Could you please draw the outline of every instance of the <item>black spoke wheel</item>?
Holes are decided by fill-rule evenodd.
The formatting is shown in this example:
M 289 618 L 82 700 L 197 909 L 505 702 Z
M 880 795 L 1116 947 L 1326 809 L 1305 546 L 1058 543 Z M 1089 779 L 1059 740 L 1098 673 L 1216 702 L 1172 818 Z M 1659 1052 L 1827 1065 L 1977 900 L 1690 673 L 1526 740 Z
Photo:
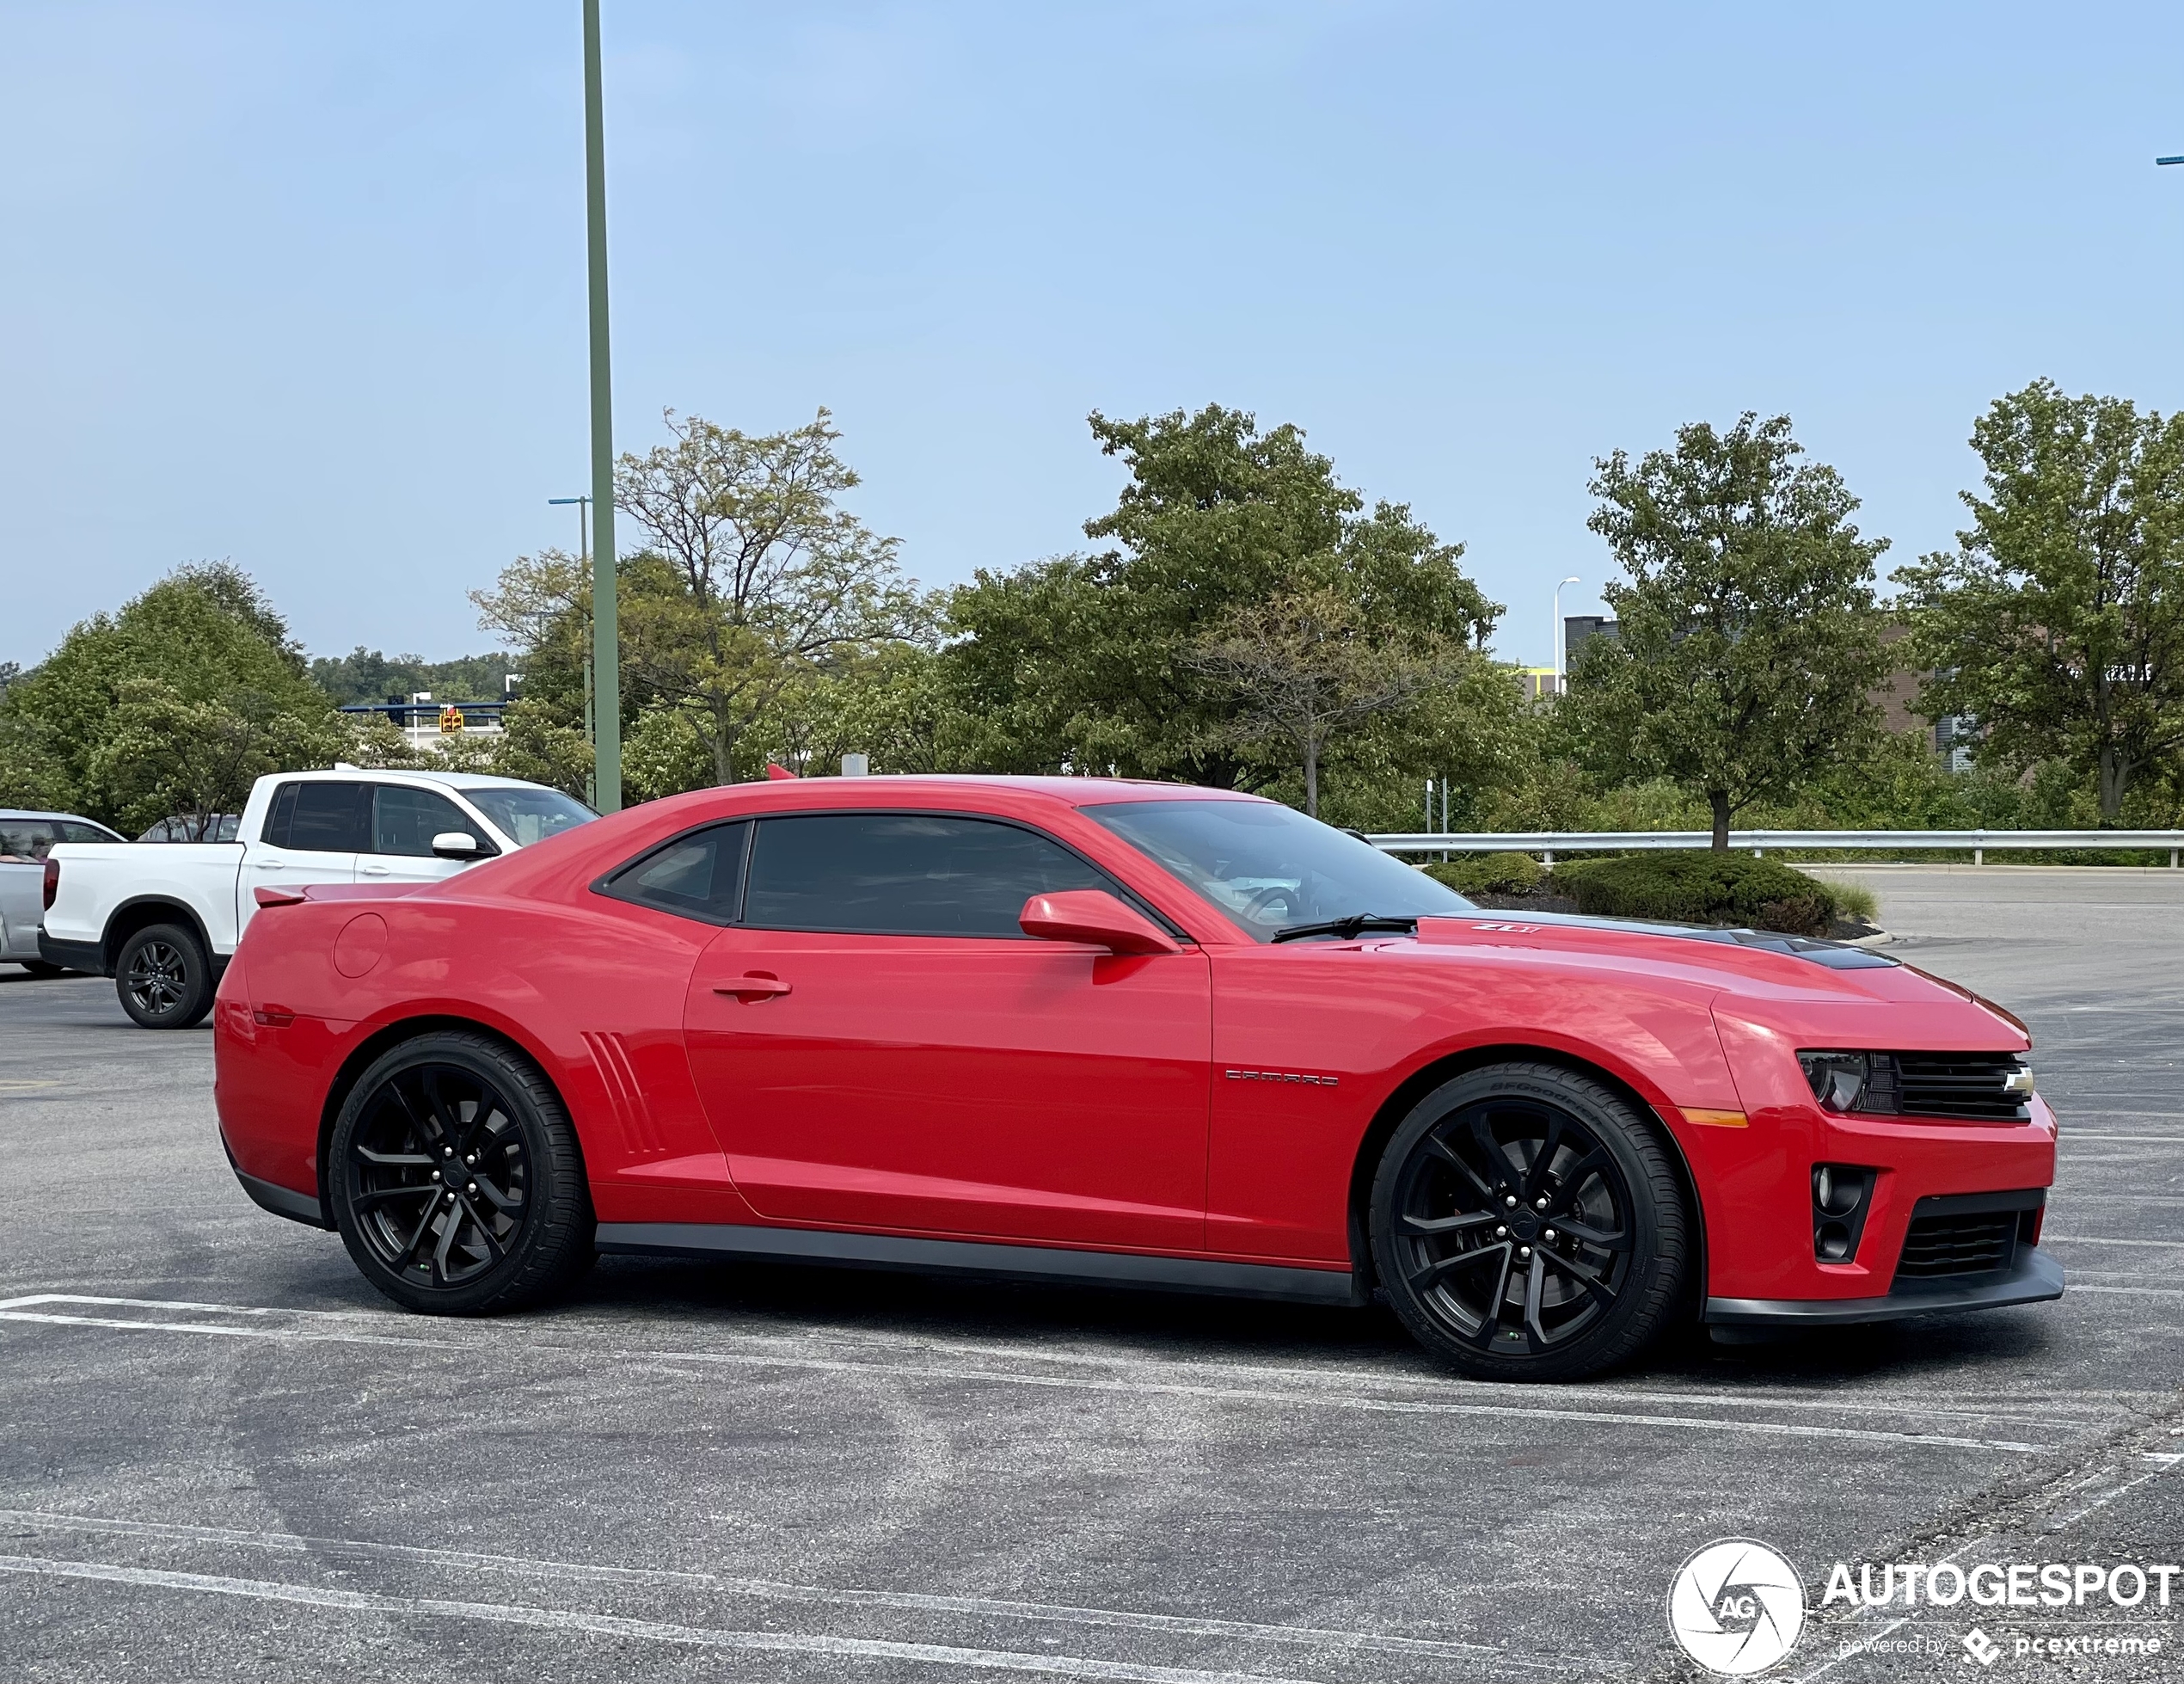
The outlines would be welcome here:
M 152 925 L 133 933 L 124 942 L 117 956 L 115 973 L 117 996 L 126 1014 L 142 1028 L 184 1029 L 201 1021 L 212 1007 L 214 993 L 209 956 L 194 932 L 179 925 Z
M 1426 1096 L 1391 1136 L 1372 1190 L 1371 1226 L 1377 1269 L 1395 1309 L 1421 1343 L 1469 1374 L 1496 1378 L 1567 1379 L 1596 1372 L 1629 1356 L 1658 1333 L 1673 1311 L 1685 1269 L 1685 1215 L 1673 1168 L 1658 1136 L 1605 1085 L 1556 1066 L 1509 1063 L 1468 1072 Z
M 562 1287 L 592 1259 L 592 1220 L 576 1137 L 557 1095 L 530 1062 L 488 1036 L 439 1031 L 402 1043 L 381 1057 L 354 1084 L 336 1121 L 328 1154 L 336 1223 L 357 1265 L 382 1291 L 410 1308 L 450 1313 L 476 1313 L 514 1308 Z

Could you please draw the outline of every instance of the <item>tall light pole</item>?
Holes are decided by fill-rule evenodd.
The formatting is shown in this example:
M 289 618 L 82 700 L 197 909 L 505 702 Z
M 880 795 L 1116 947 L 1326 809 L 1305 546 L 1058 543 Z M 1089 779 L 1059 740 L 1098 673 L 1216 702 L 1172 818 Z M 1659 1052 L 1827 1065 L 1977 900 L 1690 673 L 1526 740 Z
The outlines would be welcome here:
M 583 0 L 591 408 L 592 551 L 595 804 L 602 813 L 614 813 L 622 807 L 622 763 L 619 707 L 617 586 L 613 519 L 613 464 L 599 0 Z
M 1570 576 L 1559 581 L 1554 593 L 1555 673 L 1557 694 L 1561 694 L 1564 687 L 1565 671 L 1565 627 L 1560 607 L 1560 597 L 1562 587 L 1569 584 L 1583 582 L 1578 576 Z

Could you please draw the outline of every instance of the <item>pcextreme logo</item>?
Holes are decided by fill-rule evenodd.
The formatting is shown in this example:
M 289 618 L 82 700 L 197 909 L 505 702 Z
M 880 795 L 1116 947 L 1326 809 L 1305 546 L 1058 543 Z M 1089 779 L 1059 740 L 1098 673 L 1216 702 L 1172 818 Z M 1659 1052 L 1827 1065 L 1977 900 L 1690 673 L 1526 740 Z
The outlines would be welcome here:
M 1776 1663 L 1791 1651 L 1802 1629 L 1806 1612 L 1803 1583 L 1788 1559 L 1766 1545 L 1750 1539 L 1731 1538 L 1711 1543 L 1693 1554 L 1673 1577 L 1667 1601 L 1668 1623 L 1680 1647 L 1700 1666 L 1720 1675 L 1739 1677 L 1757 1674 Z

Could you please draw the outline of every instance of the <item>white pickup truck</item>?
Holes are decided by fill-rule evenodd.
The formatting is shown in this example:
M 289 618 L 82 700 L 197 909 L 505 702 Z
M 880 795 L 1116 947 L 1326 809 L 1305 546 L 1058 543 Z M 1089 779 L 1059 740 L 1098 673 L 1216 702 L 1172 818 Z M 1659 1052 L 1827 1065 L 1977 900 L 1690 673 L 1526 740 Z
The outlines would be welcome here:
M 143 1028 L 178 1029 L 195 1024 L 210 1011 L 218 979 L 257 905 L 255 888 L 326 883 L 428 882 L 446 878 L 474 862 L 540 839 L 596 817 L 590 808 L 556 790 L 513 779 L 431 771 L 365 771 L 343 766 L 333 771 L 275 774 L 257 779 L 242 815 L 236 842 L 161 845 L 60 843 L 46 856 L 40 956 L 48 963 L 115 977 L 120 1005 Z

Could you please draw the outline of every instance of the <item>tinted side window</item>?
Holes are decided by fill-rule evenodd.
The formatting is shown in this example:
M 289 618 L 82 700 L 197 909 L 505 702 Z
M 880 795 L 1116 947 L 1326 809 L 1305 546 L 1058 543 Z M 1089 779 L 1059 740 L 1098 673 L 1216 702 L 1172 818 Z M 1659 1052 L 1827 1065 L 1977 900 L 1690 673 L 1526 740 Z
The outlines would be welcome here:
M 297 792 L 288 823 L 285 846 L 298 851 L 357 852 L 368 850 L 369 787 L 362 784 L 307 783 L 294 786 Z
M 914 814 L 793 815 L 760 820 L 751 866 L 744 921 L 757 926 L 808 931 L 941 936 L 1023 937 L 1017 920 L 1028 897 L 1050 891 L 1113 887 L 1102 875 L 1058 845 L 1016 826 L 986 820 Z
M 56 820 L 56 827 L 61 840 L 72 843 L 108 843 L 120 839 L 96 826 L 80 821 Z
M 482 833 L 483 827 L 463 814 L 451 801 L 435 792 L 407 786 L 373 785 L 373 816 L 371 851 L 383 854 L 431 857 L 434 835 L 446 832 L 463 832 L 472 836 L 483 853 L 497 852 Z
M 268 845 L 282 848 L 289 847 L 289 828 L 299 784 L 290 783 L 277 786 L 262 830 L 262 840 Z M 163 826 L 171 824 L 171 820 L 162 820 Z
M 604 893 L 646 907 L 711 923 L 733 923 L 737 917 L 748 825 L 741 820 L 689 833 L 656 849 L 619 870 L 601 887 Z

